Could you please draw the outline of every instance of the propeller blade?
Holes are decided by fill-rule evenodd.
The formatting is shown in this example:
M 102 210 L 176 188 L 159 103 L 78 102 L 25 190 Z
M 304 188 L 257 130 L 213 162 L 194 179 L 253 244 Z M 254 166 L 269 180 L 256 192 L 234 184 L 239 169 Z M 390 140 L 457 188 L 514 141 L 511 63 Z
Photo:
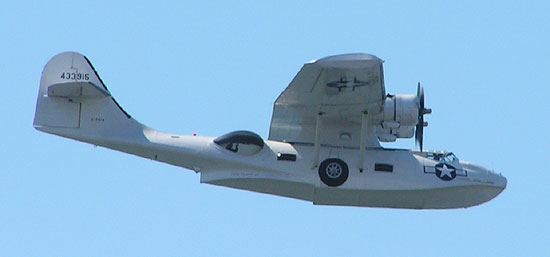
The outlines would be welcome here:
M 417 89 L 417 97 L 419 102 L 417 103 L 419 104 L 418 109 L 418 120 L 415 131 L 415 140 L 416 144 L 420 146 L 420 150 L 422 153 L 423 149 L 423 131 L 426 124 L 427 127 L 427 123 L 424 122 L 424 118 L 423 116 L 424 114 L 431 113 L 431 109 L 426 109 L 424 105 L 424 93 L 423 89 L 420 84 L 420 82 L 418 82 Z
M 415 138 L 416 144 L 420 146 L 420 150 L 423 151 L 423 128 L 424 130 L 423 121 L 423 117 L 421 117 L 416 126 L 415 134 Z

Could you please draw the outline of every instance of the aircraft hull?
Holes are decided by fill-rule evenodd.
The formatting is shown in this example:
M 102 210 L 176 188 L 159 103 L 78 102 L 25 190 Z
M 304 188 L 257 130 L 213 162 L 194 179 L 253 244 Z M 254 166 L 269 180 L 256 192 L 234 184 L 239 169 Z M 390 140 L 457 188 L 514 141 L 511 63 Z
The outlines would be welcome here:
M 501 176 L 478 166 L 474 168 L 471 164 L 463 165 L 455 163 L 456 168 L 465 170 L 462 176 L 456 176 L 450 180 L 444 180 L 429 170 L 433 167 L 439 162 L 424 157 L 418 152 L 403 150 L 390 150 L 378 149 L 365 151 L 365 170 L 361 172 L 354 164 L 358 159 L 358 149 L 348 149 L 324 147 L 321 152 L 332 156 L 336 156 L 349 166 L 349 175 L 347 179 L 342 185 L 335 187 L 328 186 L 319 177 L 319 167 L 311 167 L 312 159 L 308 157 L 312 150 L 310 146 L 296 146 L 295 151 L 304 158 L 299 158 L 294 165 L 286 170 L 260 169 L 206 170 L 201 171 L 201 182 L 210 184 L 310 201 L 317 205 L 333 205 L 417 209 L 440 209 L 465 208 L 483 203 L 492 199 L 502 192 L 506 185 L 506 180 Z M 373 168 L 378 163 L 395 163 L 393 172 L 377 171 Z M 263 157 L 264 167 L 276 167 L 276 164 L 270 166 Z
M 266 179 L 226 179 L 204 182 L 209 184 L 262 193 L 275 195 L 309 201 L 316 205 L 326 205 L 391 208 L 412 209 L 443 209 L 466 208 L 484 203 L 494 198 L 502 192 L 504 188 L 499 188 L 491 186 L 466 186 L 432 189 L 410 190 L 370 190 L 366 189 L 362 190 L 327 188 L 317 188 L 308 184 Z

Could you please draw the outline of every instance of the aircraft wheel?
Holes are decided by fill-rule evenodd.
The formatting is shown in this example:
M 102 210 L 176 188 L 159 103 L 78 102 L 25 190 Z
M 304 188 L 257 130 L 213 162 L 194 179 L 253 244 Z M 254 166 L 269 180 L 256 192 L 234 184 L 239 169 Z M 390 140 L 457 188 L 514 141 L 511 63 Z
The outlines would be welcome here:
M 348 167 L 344 161 L 334 158 L 330 158 L 332 159 L 327 159 L 322 162 L 319 167 L 319 175 L 322 182 L 331 187 L 336 187 L 341 185 L 347 180 L 349 173 Z

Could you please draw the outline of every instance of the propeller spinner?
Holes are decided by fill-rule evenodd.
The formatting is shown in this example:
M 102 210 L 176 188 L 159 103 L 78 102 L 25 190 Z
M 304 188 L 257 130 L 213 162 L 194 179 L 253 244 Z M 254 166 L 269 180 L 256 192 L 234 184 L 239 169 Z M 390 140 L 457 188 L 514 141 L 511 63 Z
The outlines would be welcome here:
M 429 114 L 433 111 L 429 108 L 425 108 L 424 101 L 424 91 L 420 84 L 420 82 L 418 82 L 417 93 L 417 97 L 419 106 L 418 111 L 418 121 L 416 127 L 415 134 L 415 138 L 416 142 L 420 147 L 421 152 L 423 149 L 423 129 L 428 126 L 428 123 L 424 121 L 424 116 L 425 114 Z

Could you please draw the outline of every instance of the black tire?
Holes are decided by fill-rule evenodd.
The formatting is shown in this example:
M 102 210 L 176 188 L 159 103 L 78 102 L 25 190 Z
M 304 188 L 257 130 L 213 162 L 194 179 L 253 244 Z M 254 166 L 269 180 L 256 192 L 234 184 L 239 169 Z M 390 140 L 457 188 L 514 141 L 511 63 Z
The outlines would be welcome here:
M 322 162 L 319 167 L 319 176 L 322 182 L 331 187 L 336 187 L 342 185 L 347 179 L 349 174 L 349 170 L 347 165 L 344 161 L 334 158 L 330 158 L 332 159 L 327 159 Z

